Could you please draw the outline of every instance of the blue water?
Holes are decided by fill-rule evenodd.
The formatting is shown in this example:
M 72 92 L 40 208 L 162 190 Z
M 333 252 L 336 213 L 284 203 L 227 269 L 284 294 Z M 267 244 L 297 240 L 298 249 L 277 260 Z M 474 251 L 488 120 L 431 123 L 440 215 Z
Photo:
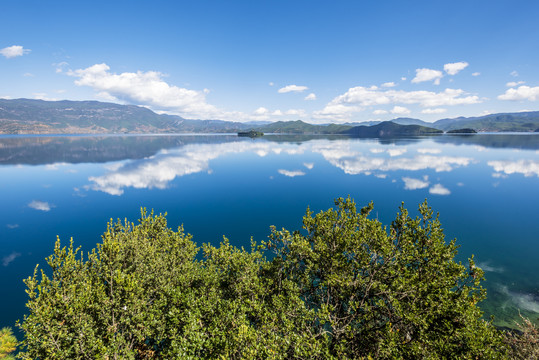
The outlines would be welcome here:
M 394 217 L 401 202 L 415 214 L 418 204 L 426 198 L 435 211 L 439 212 L 447 239 L 457 238 L 460 245 L 459 260 L 465 261 L 472 253 L 486 272 L 488 300 L 481 305 L 487 316 L 494 315 L 498 325 L 511 325 L 519 313 L 536 319 L 539 313 L 539 135 L 480 135 L 469 136 L 446 136 L 400 139 L 357 139 L 341 137 L 269 136 L 253 140 L 229 135 L 200 136 L 52 137 L 0 136 L 0 303 L 0 327 L 13 325 L 25 312 L 26 296 L 22 279 L 31 275 L 36 264 L 45 265 L 44 258 L 51 254 L 57 234 L 67 245 L 71 236 L 86 252 L 95 246 L 110 219 L 125 218 L 136 222 L 142 207 L 168 213 L 169 226 L 176 227 L 181 223 L 199 245 L 207 242 L 217 245 L 225 235 L 233 245 L 249 247 L 251 237 L 258 241 L 266 239 L 270 225 L 297 230 L 308 205 L 315 212 L 329 208 L 336 197 L 351 195 L 359 206 L 374 202 L 374 216 L 387 225 Z

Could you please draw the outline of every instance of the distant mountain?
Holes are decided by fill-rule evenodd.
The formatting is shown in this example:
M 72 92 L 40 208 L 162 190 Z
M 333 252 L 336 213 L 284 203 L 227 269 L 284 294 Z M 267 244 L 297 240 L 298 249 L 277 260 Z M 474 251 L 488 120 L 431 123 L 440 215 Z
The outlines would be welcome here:
M 378 122 L 372 121 L 361 123 L 333 124 L 316 125 L 307 123 L 300 120 L 292 121 L 265 122 L 255 121 L 244 123 L 219 120 L 189 120 L 176 115 L 158 114 L 144 107 L 92 101 L 49 101 L 26 99 L 0 99 L 0 134 L 84 134 L 119 133 L 236 133 L 242 131 L 254 130 L 266 133 L 295 134 L 340 134 L 354 132 L 365 134 L 373 134 L 380 130 L 394 133 L 401 130 L 387 125 L 375 127 L 388 122 Z M 408 118 L 399 118 L 391 120 L 392 124 L 404 126 L 419 126 L 420 128 L 406 130 L 412 133 L 430 130 L 421 130 L 421 127 L 440 129 L 446 131 L 467 128 L 480 132 L 489 131 L 503 131 L 528 132 L 539 131 L 539 111 L 531 112 L 508 113 L 494 114 L 478 117 L 443 119 L 430 123 L 418 119 Z M 368 130 L 364 129 L 369 125 L 375 128 Z
M 369 126 L 376 125 L 382 122 L 383 121 L 364 121 L 362 122 L 351 122 L 343 123 L 343 125 L 348 125 L 353 127 L 356 126 Z
M 539 111 L 534 111 L 532 112 L 504 113 L 492 114 L 479 117 L 462 117 L 450 119 L 441 119 L 431 124 L 431 126 L 445 131 L 463 128 L 470 128 L 480 132 L 497 132 L 501 131 L 506 132 L 532 132 L 539 128 Z
M 104 133 L 148 133 L 227 132 L 235 132 L 251 127 L 243 123 L 218 120 L 189 120 L 173 115 L 160 115 L 146 108 L 132 105 L 124 105 L 94 101 L 48 101 L 28 99 L 0 99 L 0 133 L 16 134 L 20 133 L 43 134 L 64 134 L 87 133 L 93 134 Z
M 220 120 L 194 120 L 182 119 L 180 120 L 175 120 L 174 122 L 175 128 L 173 132 L 182 133 L 234 133 L 239 131 L 246 130 L 253 128 L 253 126 L 246 123 L 235 122 Z
M 356 126 L 344 132 L 349 135 L 364 137 L 378 137 L 407 136 L 430 135 L 443 133 L 443 131 L 429 127 L 417 125 L 403 125 L 397 124 L 391 121 L 387 121 L 376 125 L 370 126 Z
M 433 124 L 419 119 L 411 118 L 396 118 L 389 121 L 401 125 L 417 125 L 429 127 L 433 127 Z
M 130 105 L 123 105 L 93 101 L 49 101 L 25 99 L 6 100 L 0 98 L 0 132 L 5 133 L 118 133 L 141 132 L 173 132 L 176 126 L 175 122 L 185 120 L 180 117 L 161 116 L 146 108 Z
M 248 121 L 250 122 L 245 122 L 244 124 L 252 126 L 260 126 L 267 125 L 273 123 L 270 121 Z
M 322 125 L 314 125 L 306 123 L 300 120 L 295 121 L 280 121 L 276 122 L 263 126 L 254 128 L 257 130 L 265 133 L 296 134 L 337 134 L 347 130 L 352 126 L 336 124 Z
M 397 124 L 404 125 L 419 125 L 423 126 L 432 127 L 433 124 L 419 119 L 411 118 L 396 118 L 394 119 L 388 121 L 390 121 Z M 343 124 L 344 125 L 355 126 L 370 126 L 377 125 L 383 122 L 384 121 L 365 121 L 363 122 L 356 122 L 352 123 L 348 122 Z

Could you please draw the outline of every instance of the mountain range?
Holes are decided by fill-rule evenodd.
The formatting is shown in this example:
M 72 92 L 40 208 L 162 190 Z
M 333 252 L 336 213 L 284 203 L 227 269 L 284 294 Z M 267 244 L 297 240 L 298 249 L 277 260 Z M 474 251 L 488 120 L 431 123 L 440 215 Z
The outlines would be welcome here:
M 374 121 L 359 123 L 313 125 L 302 121 L 254 122 L 246 123 L 217 120 L 199 120 L 185 119 L 176 115 L 158 114 L 144 107 L 93 101 L 50 101 L 27 99 L 0 99 L 0 134 L 78 134 L 125 133 L 231 133 L 253 129 L 266 133 L 315 134 L 352 134 L 356 136 L 378 136 L 389 133 L 393 135 L 437 133 L 427 128 L 445 131 L 466 128 L 470 128 L 480 132 L 528 132 L 539 131 L 539 111 L 493 114 L 477 117 L 463 117 L 448 119 L 442 119 L 432 123 L 412 118 L 396 118 L 390 122 L 406 127 L 398 127 Z

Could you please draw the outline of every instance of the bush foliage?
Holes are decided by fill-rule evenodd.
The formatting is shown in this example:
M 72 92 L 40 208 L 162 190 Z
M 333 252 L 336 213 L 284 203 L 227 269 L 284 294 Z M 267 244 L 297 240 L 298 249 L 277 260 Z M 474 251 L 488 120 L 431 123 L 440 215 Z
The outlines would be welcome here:
M 17 340 L 10 328 L 5 327 L 5 328 L 0 329 L 0 359 L 9 360 L 14 359 L 10 354 L 16 350 Z
M 476 266 L 472 258 L 466 266 L 455 261 L 457 246 L 454 240 L 446 242 L 439 220 L 425 202 L 419 206 L 419 216 L 413 219 L 402 205 L 389 228 L 369 217 L 373 204 L 358 210 L 352 199 L 335 200 L 335 207 L 314 215 L 308 208 L 303 220 L 303 229 L 295 232 L 273 228 L 267 241 L 257 244 L 253 242 L 250 250 L 234 247 L 225 238 L 218 248 L 205 243 L 200 249 L 180 226 L 176 232 L 167 226 L 166 215 L 154 215 L 143 210 L 138 224 L 127 222 L 110 222 L 100 244 L 85 257 L 73 244 L 63 248 L 58 240 L 47 262 L 52 270 L 50 277 L 36 267 L 34 275 L 26 280 L 29 313 L 19 325 L 25 334 L 21 356 L 27 359 L 108 358 L 144 359 L 148 358 L 223 359 L 257 358 L 284 359 L 378 358 L 383 359 L 495 359 L 507 356 L 502 334 L 486 321 L 477 305 L 487 295 L 480 284 L 484 272 Z

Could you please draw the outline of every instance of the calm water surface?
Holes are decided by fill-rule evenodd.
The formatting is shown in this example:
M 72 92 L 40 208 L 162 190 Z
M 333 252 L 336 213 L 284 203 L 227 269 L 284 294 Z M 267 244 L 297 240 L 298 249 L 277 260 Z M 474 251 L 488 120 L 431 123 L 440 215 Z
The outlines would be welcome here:
M 316 212 L 332 207 L 334 198 L 351 195 L 359 206 L 374 202 L 373 216 L 388 225 L 394 217 L 401 202 L 415 215 L 418 204 L 427 198 L 430 205 L 438 212 L 447 238 L 456 238 L 460 245 L 459 260 L 465 261 L 472 253 L 486 273 L 489 299 L 481 305 L 487 315 L 495 315 L 497 325 L 511 325 L 518 312 L 536 319 L 539 314 L 539 135 L 479 135 L 467 136 L 442 136 L 426 138 L 376 139 L 353 139 L 341 137 L 268 136 L 254 140 L 228 135 L 200 136 L 8 137 L 0 137 L 0 300 L 0 327 L 13 325 L 25 312 L 26 296 L 22 279 L 31 275 L 36 264 L 44 265 L 44 258 L 51 254 L 57 234 L 67 245 L 71 236 L 86 252 L 96 245 L 110 218 L 137 221 L 141 206 L 168 214 L 169 225 L 174 228 L 182 223 L 198 244 L 207 242 L 217 245 L 225 235 L 236 246 L 249 246 L 251 236 L 258 241 L 266 239 L 270 224 L 292 230 L 301 228 L 301 219 L 307 206 Z

